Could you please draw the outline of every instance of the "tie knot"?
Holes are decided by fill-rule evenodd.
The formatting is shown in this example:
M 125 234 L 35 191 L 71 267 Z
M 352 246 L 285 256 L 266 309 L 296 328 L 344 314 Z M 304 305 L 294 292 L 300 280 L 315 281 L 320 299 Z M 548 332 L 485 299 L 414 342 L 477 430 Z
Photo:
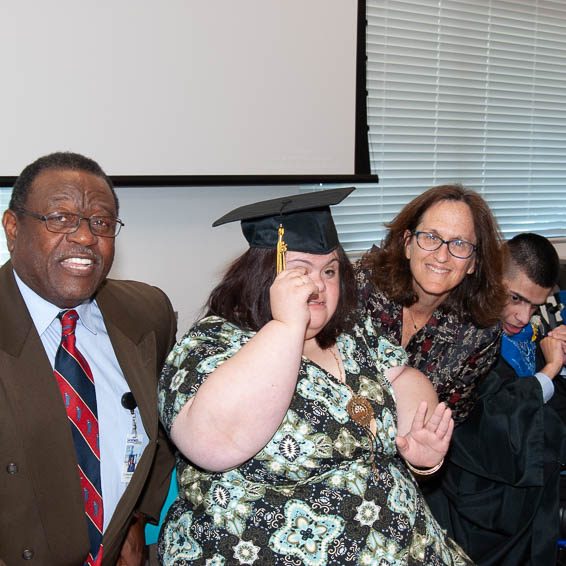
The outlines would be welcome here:
M 62 327 L 62 336 L 68 336 L 74 334 L 76 326 L 77 321 L 79 316 L 76 310 L 73 309 L 65 311 L 61 311 L 57 316 L 61 321 Z

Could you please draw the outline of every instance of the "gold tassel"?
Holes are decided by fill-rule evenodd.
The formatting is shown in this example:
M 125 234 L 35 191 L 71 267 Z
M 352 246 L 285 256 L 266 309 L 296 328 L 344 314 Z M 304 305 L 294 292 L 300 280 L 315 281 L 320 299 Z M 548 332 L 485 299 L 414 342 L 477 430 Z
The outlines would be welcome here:
M 284 233 L 284 229 L 281 223 L 278 230 L 277 254 L 277 275 L 285 269 L 285 254 L 287 250 L 287 246 L 283 239 Z
M 531 321 L 531 325 L 533 332 L 533 334 L 531 338 L 531 342 L 535 342 L 537 340 L 538 334 L 538 326 L 536 325 Z

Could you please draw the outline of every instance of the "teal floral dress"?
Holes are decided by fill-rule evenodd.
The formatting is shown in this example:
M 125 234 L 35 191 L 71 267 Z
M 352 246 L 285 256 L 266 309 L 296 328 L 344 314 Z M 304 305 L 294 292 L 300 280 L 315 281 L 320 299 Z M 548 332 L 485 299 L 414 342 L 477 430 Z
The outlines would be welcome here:
M 223 473 L 207 472 L 194 466 L 178 453 L 177 460 L 178 497 L 168 512 L 160 534 L 158 553 L 163 565 L 281 565 L 292 566 L 361 565 L 366 566 L 407 565 L 468 565 L 472 563 L 458 546 L 446 536 L 432 516 L 412 475 L 405 466 L 396 449 L 396 415 L 394 393 L 383 372 L 388 368 L 406 363 L 404 351 L 377 337 L 368 317 L 365 325 L 339 337 L 337 343 L 345 367 L 347 387 L 307 358 L 302 358 L 295 393 L 283 422 L 267 445 L 254 457 L 237 468 Z M 237 352 L 253 335 L 218 317 L 208 317 L 196 324 L 172 350 L 160 378 L 159 391 L 160 418 L 168 431 L 179 412 L 211 372 Z M 376 422 L 375 435 L 371 435 L 351 418 L 346 409 L 353 393 L 365 397 L 372 405 Z M 377 347 L 369 349 L 368 340 Z

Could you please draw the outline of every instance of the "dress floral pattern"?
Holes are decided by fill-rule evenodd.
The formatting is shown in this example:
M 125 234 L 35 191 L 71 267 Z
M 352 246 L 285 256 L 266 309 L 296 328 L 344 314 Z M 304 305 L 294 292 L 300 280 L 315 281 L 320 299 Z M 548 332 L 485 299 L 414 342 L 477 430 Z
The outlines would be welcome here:
M 439 308 L 435 310 L 426 325 L 417 331 L 411 338 L 405 348 L 411 366 L 419 370 L 430 379 L 440 400 L 445 402 L 452 410 L 455 423 L 459 424 L 469 416 L 477 400 L 477 386 L 495 362 L 499 349 L 500 327 L 478 328 L 471 323 L 463 321 L 453 313 L 445 312 Z M 378 335 L 383 336 L 396 345 L 401 345 L 403 318 L 403 310 L 401 305 L 391 300 L 372 283 L 370 271 L 362 269 L 359 262 L 356 266 L 356 276 L 360 302 L 364 310 L 371 318 Z
M 365 324 L 339 337 L 337 343 L 344 365 L 348 387 L 307 358 L 302 358 L 295 393 L 282 423 L 270 441 L 256 456 L 237 468 L 223 473 L 208 472 L 193 466 L 177 453 L 177 472 L 179 496 L 169 511 L 161 531 L 158 551 L 164 566 L 199 565 L 240 565 L 244 564 L 297 566 L 356 565 L 380 566 L 395 565 L 472 565 L 460 548 L 444 534 L 432 516 L 412 476 L 397 453 L 395 442 L 396 414 L 393 390 L 383 374 L 385 368 L 405 364 L 405 352 L 382 339 L 372 351 L 368 346 L 368 332 L 375 334 L 369 319 Z M 208 317 L 196 324 L 173 349 L 160 378 L 159 393 L 160 418 L 168 431 L 180 410 L 214 369 L 237 352 L 253 335 L 218 317 Z M 376 432 L 373 440 L 361 426 L 351 419 L 346 409 L 353 392 L 369 400 L 376 418 Z

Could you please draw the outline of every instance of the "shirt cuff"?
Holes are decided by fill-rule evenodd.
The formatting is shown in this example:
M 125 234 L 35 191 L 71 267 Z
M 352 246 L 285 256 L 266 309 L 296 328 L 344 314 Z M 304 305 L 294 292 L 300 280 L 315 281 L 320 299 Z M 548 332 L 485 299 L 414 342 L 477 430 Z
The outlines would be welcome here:
M 547 375 L 542 372 L 536 372 L 535 375 L 541 385 L 543 396 L 544 403 L 548 402 L 552 397 L 554 393 L 554 385 L 551 379 Z

